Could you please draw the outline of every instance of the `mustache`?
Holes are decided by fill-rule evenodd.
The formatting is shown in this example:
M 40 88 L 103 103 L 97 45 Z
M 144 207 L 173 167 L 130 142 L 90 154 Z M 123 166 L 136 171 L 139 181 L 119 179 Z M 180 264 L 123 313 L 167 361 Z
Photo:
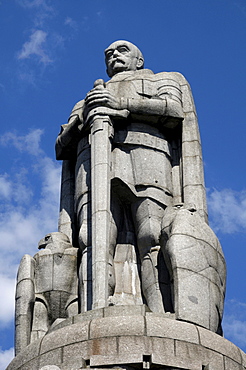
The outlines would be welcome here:
M 112 59 L 111 64 L 115 64 L 117 62 L 121 62 L 119 63 L 125 64 L 125 61 L 120 58 L 115 57 L 117 58 Z

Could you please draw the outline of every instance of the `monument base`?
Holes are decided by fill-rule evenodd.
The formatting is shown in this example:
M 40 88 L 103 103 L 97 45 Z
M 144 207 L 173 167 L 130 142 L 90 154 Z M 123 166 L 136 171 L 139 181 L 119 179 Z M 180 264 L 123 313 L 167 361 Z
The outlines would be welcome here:
M 64 320 L 56 320 L 49 332 L 42 338 L 32 343 L 16 356 L 6 370 L 31 370 L 35 369 L 44 370 L 74 370 L 87 368 L 98 369 L 129 369 L 202 370 L 241 370 L 246 369 L 246 354 L 231 342 L 208 330 L 190 323 L 175 320 L 172 314 L 157 314 L 150 312 L 146 306 L 113 306 L 86 312 Z

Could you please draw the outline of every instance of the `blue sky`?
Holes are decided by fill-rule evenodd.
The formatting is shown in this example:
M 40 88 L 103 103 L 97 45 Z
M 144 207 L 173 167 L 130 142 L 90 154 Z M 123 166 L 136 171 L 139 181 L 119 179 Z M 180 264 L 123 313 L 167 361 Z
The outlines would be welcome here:
M 204 166 L 210 217 L 210 224 L 220 239 L 227 262 L 228 274 L 224 322 L 224 335 L 246 351 L 246 191 L 245 171 L 246 106 L 245 101 L 246 79 L 245 69 L 246 61 L 246 0 L 113 0 L 1 0 L 0 5 L 0 22 L 1 26 L 0 41 L 1 50 L 0 57 L 1 66 L 0 77 L 1 115 L 0 152 L 0 271 L 1 291 L 0 314 L 0 370 L 4 369 L 13 356 L 13 344 L 14 336 L 13 325 L 15 280 L 17 268 L 22 255 L 26 253 L 33 255 L 37 252 L 37 243 L 46 233 L 57 230 L 60 164 L 55 161 L 54 144 L 60 125 L 65 123 L 73 105 L 85 95 L 98 77 L 107 80 L 103 51 L 112 42 L 118 39 L 126 39 L 136 44 L 142 51 L 145 57 L 145 67 L 157 72 L 166 71 L 178 71 L 184 74 L 191 85 L 197 109 L 203 147 Z

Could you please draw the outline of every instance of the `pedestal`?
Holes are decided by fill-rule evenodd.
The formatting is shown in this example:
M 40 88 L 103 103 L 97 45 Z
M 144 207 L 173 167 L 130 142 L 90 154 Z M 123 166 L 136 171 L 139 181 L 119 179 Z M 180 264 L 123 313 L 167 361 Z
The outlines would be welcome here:
M 189 323 L 175 320 L 171 314 L 157 314 L 150 312 L 146 306 L 114 306 L 90 311 L 65 320 L 57 320 L 47 334 L 42 338 L 30 344 L 10 363 L 7 370 L 29 370 L 33 369 L 52 370 L 58 369 L 65 370 L 73 370 L 89 368 L 96 369 L 122 368 L 130 370 L 135 369 L 196 370 L 241 370 L 246 369 L 246 354 L 231 342 L 208 330 Z

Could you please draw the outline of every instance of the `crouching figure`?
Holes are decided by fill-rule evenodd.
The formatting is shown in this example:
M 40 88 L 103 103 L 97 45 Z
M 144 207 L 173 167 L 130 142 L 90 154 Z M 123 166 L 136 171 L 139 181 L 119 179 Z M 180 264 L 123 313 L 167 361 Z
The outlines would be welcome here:
M 18 271 L 16 293 L 16 305 L 15 316 L 16 325 L 15 346 L 17 354 L 29 344 L 35 340 L 44 336 L 51 326 L 58 320 L 73 316 L 78 313 L 77 274 L 77 248 L 72 247 L 68 237 L 64 234 L 60 232 L 53 232 L 45 236 L 39 243 L 38 248 L 41 250 L 33 257 L 27 254 L 23 256 Z

